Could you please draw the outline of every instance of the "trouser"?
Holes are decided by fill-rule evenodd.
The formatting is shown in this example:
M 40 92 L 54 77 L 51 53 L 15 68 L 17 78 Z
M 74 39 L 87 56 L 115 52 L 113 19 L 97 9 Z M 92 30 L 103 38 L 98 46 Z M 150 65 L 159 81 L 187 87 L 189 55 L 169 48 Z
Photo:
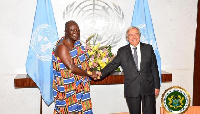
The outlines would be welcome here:
M 156 106 L 155 95 L 147 95 L 149 96 L 143 95 L 141 93 L 137 96 L 139 97 L 126 97 L 126 101 L 129 109 L 130 114 L 141 114 L 141 100 L 142 102 L 142 110 L 143 114 L 156 114 Z

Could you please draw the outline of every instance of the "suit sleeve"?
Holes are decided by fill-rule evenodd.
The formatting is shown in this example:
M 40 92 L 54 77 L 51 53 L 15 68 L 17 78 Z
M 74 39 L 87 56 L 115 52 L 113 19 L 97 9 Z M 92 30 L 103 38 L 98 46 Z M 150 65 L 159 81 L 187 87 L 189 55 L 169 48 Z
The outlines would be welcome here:
M 157 60 L 153 49 L 151 46 L 152 56 L 152 62 L 151 67 L 152 73 L 154 80 L 155 87 L 156 89 L 160 89 L 160 80 L 158 68 L 157 64 Z
M 119 49 L 116 56 L 109 64 L 107 64 L 101 71 L 102 75 L 100 79 L 102 79 L 109 75 L 110 75 L 110 73 L 117 69 L 120 65 L 121 58 L 120 60 L 121 57 L 120 56 Z

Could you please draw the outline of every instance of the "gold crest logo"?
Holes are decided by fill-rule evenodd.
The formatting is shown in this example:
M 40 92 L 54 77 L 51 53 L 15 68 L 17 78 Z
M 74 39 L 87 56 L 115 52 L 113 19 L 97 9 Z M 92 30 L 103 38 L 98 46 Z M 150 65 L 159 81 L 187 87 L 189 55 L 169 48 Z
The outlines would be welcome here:
M 166 90 L 165 91 L 162 95 L 161 101 L 162 103 L 162 108 L 163 106 L 165 110 L 169 113 L 184 113 L 189 108 L 190 104 L 190 97 L 187 91 L 184 89 L 178 86 L 175 86 L 171 87 Z

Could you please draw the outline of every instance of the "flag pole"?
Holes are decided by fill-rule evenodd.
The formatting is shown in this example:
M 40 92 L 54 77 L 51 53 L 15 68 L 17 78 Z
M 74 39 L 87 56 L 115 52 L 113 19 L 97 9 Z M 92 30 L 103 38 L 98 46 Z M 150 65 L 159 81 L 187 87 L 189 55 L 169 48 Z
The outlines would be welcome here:
M 42 114 L 42 95 L 39 96 L 41 96 L 40 101 L 40 114 Z

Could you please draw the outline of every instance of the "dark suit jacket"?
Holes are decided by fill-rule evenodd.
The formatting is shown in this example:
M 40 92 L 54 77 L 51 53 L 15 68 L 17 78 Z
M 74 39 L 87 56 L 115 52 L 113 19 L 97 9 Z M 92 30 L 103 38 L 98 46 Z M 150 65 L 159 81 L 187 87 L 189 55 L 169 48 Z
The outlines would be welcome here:
M 138 71 L 134 62 L 134 61 L 131 49 L 129 44 L 118 49 L 117 55 L 113 60 L 113 61 L 108 64 L 105 68 L 101 70 L 102 75 L 101 78 L 102 79 L 107 76 L 119 66 L 121 66 L 123 70 L 124 74 L 124 93 L 125 97 L 137 97 L 139 93 L 140 92 L 145 95 L 150 95 L 155 94 L 155 88 L 160 89 L 160 81 L 158 69 L 157 62 L 152 46 L 148 44 L 140 43 L 141 55 L 140 71 Z

